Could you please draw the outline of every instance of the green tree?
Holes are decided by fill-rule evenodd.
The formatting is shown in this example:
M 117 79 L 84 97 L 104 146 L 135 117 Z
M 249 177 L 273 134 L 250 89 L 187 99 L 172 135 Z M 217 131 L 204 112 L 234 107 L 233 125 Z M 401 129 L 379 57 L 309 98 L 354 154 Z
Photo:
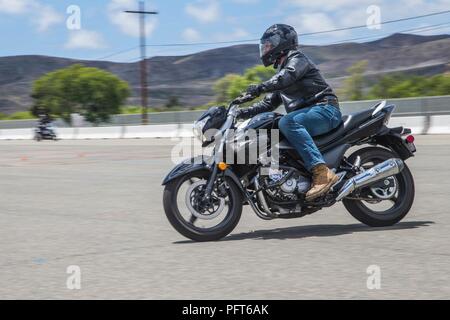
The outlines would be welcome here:
M 446 74 L 435 75 L 431 77 L 419 76 L 409 76 L 402 74 L 398 74 L 396 75 L 390 75 L 382 77 L 370 90 L 368 97 L 373 99 L 390 98 L 401 98 L 410 97 L 429 96 L 450 95 L 450 75 Z
M 109 121 L 112 114 L 116 114 L 120 112 L 121 107 L 129 95 L 130 91 L 128 84 L 113 74 L 99 69 L 76 64 L 47 74 L 36 80 L 33 85 L 32 95 L 34 102 L 31 112 L 35 115 L 45 112 L 60 117 L 70 124 L 70 115 L 73 113 L 78 113 L 84 116 L 87 121 L 96 124 Z
M 347 69 L 347 71 L 349 74 L 348 78 L 344 82 L 343 88 L 340 91 L 340 96 L 345 100 L 361 100 L 365 97 L 363 91 L 365 84 L 364 77 L 364 73 L 366 69 L 368 64 L 368 60 L 364 60 L 356 63 Z
M 228 101 L 229 99 L 229 93 L 228 91 L 232 83 L 237 79 L 242 77 L 236 74 L 229 74 L 216 81 L 213 87 L 214 93 L 215 93 L 216 101 L 219 103 L 224 103 Z
M 274 75 L 276 71 L 270 67 L 267 68 L 261 65 L 256 66 L 245 70 L 244 75 L 233 74 L 229 74 L 222 78 L 216 81 L 213 88 L 216 95 L 216 102 L 221 103 L 227 102 L 233 99 L 246 90 L 248 86 L 253 83 L 260 83 L 268 79 Z

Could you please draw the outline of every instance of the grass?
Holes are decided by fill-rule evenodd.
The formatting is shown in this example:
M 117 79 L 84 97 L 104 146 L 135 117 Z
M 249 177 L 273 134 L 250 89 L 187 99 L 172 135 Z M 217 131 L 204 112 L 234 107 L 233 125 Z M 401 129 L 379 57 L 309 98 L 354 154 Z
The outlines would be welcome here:
M 30 113 L 31 112 L 25 111 L 19 111 L 21 112 L 16 112 L 10 115 L 0 114 L 0 120 L 30 120 L 35 119 L 37 118 Z
M 149 107 L 148 110 L 149 113 L 162 112 L 188 111 L 206 110 L 213 105 L 219 105 L 216 103 L 209 103 L 209 104 L 201 106 L 185 108 L 186 107 L 170 107 L 172 108 L 163 107 L 155 108 Z M 0 120 L 32 120 L 37 118 L 32 115 L 29 111 L 20 111 L 9 115 L 0 113 Z M 141 114 L 142 111 L 141 106 L 127 106 L 121 108 L 120 114 L 126 115 L 129 114 Z

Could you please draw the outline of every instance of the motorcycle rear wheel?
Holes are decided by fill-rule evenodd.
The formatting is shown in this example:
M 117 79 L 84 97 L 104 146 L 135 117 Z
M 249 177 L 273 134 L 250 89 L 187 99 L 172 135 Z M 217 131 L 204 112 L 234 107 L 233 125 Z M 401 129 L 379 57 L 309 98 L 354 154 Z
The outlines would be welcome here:
M 413 177 L 408 167 L 405 162 L 402 172 L 394 176 L 396 183 L 397 192 L 389 199 L 379 201 L 380 199 L 374 196 L 372 201 L 356 200 L 347 198 L 343 199 L 343 204 L 350 214 L 359 221 L 371 227 L 384 227 L 394 225 L 403 219 L 410 210 L 414 201 L 415 192 L 414 181 Z M 383 148 L 371 147 L 358 150 L 349 157 L 349 161 L 353 164 L 358 155 L 361 159 L 361 164 L 364 168 L 367 163 L 369 168 L 371 163 L 376 164 L 392 158 L 398 158 L 398 155 L 391 151 Z M 385 210 L 376 211 L 368 205 L 376 207 L 377 202 L 379 204 L 392 201 L 393 206 Z M 370 195 L 369 187 L 361 189 Z

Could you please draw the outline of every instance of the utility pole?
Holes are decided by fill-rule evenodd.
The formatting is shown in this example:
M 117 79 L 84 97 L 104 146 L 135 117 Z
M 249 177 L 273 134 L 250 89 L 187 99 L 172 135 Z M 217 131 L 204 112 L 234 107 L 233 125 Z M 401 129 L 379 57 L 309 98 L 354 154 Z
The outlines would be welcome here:
M 124 11 L 127 13 L 140 14 L 140 51 L 141 55 L 140 70 L 141 93 L 142 115 L 142 124 L 147 126 L 148 122 L 148 103 L 147 72 L 146 49 L 146 32 L 145 25 L 146 21 L 145 19 L 146 15 L 155 15 L 159 12 L 149 11 L 145 11 L 145 4 L 144 0 L 139 1 L 139 10 L 135 11 L 131 10 Z

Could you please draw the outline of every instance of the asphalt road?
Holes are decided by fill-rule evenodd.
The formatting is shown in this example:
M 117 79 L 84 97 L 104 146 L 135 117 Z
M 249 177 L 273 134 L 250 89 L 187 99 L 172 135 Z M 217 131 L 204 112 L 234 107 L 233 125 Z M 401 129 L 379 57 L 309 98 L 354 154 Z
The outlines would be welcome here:
M 162 179 L 173 165 L 169 157 L 173 142 L 169 140 L 117 140 L 40 142 L 0 141 L 0 299 L 7 299 L 236 299 L 299 299 L 356 298 L 361 299 L 450 298 L 450 136 L 419 136 L 417 140 L 418 154 L 408 161 L 416 181 L 416 202 L 404 221 L 393 227 L 377 229 L 367 227 L 354 220 L 340 204 L 301 219 L 272 221 L 260 221 L 249 209 L 245 209 L 240 223 L 233 233 L 223 241 L 208 243 L 192 243 L 176 233 L 166 220 L 162 206 Z M 367 268 L 372 265 L 380 266 L 382 288 L 369 290 L 367 286 Z M 67 268 L 74 265 L 81 269 L 81 290 L 67 289 Z

